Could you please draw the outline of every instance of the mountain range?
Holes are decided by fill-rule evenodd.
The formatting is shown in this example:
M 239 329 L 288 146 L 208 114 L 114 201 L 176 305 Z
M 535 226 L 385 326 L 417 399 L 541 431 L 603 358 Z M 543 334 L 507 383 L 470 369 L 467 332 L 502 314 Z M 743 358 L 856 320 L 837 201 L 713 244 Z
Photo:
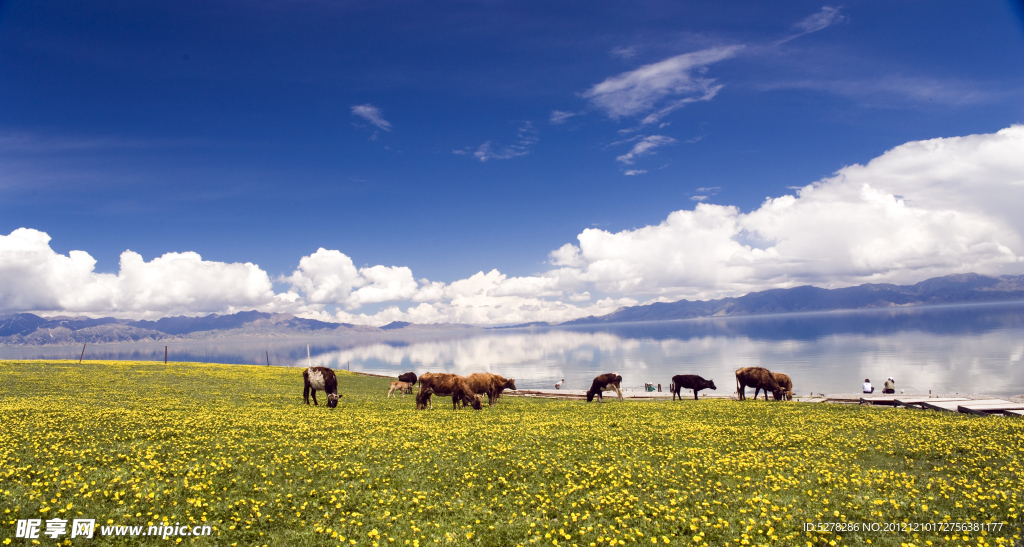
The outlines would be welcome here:
M 913 285 L 872 284 L 836 289 L 823 289 L 810 286 L 754 292 L 740 297 L 703 301 L 681 301 L 624 307 L 608 315 L 587 317 L 567 322 L 561 325 L 578 325 L 687 319 L 693 318 L 823 311 L 1024 300 L 1024 275 L 996 277 L 970 273 L 933 278 Z M 366 334 L 406 331 L 465 330 L 479 328 L 470 325 L 450 324 L 426 325 L 397 321 L 381 327 L 327 322 L 282 314 L 249 311 L 226 315 L 214 314 L 202 317 L 167 317 L 156 321 L 58 316 L 42 317 L 29 313 L 0 315 L 0 345 L 19 346 L 136 342 L 164 340 L 198 340 L 243 337 L 285 337 L 289 336 Z M 494 328 L 540 327 L 553 326 L 542 321 Z
M 1024 275 L 995 277 L 969 273 L 932 278 L 913 285 L 871 284 L 835 289 L 825 289 L 809 286 L 753 292 L 743 296 L 704 301 L 681 300 L 676 302 L 641 305 L 621 308 L 604 316 L 591 316 L 563 323 L 567 325 L 675 320 L 692 318 L 865 309 L 913 306 L 1024 300 Z

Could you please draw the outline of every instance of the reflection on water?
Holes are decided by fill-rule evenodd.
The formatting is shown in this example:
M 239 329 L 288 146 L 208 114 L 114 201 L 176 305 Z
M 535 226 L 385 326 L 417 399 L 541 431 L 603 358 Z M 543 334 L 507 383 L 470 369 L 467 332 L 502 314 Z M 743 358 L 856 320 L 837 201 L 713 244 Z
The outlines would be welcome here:
M 201 341 L 91 346 L 86 349 L 86 359 L 162 360 L 166 344 L 172 361 L 186 361 L 307 366 L 306 344 L 314 365 L 391 375 L 406 371 L 495 372 L 514 379 L 520 388 L 549 387 L 564 377 L 568 389 L 587 389 L 594 375 L 613 371 L 622 374 L 625 388 L 640 389 L 645 382 L 668 384 L 673 374 L 693 373 L 716 380 L 720 393 L 735 390 L 733 371 L 742 366 L 762 366 L 793 376 L 795 392 L 857 392 L 865 377 L 880 385 L 888 375 L 895 377 L 897 388 L 908 392 L 1024 394 L 1024 303 L 896 309 L 834 313 L 797 314 L 561 328 L 501 330 L 283 339 L 264 338 L 230 341 Z M 79 358 L 80 347 L 51 348 L 0 348 L 2 358 Z

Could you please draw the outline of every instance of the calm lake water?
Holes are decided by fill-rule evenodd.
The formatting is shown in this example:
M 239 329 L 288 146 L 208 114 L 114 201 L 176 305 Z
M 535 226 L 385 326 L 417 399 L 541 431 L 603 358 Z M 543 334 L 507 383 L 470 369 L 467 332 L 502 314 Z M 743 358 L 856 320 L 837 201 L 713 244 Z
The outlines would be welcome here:
M 548 388 L 564 377 L 568 389 L 587 389 L 595 374 L 618 371 L 626 388 L 640 389 L 645 382 L 661 383 L 665 390 L 674 374 L 692 373 L 716 380 L 719 394 L 735 390 L 734 369 L 745 366 L 762 366 L 792 376 L 796 394 L 857 392 L 866 377 L 879 387 L 888 375 L 895 377 L 897 389 L 913 393 L 970 393 L 1000 395 L 1024 395 L 1024 303 L 1009 303 L 707 319 L 562 328 L 513 329 L 353 336 L 97 345 L 87 347 L 85 359 L 163 360 L 166 344 L 172 361 L 267 364 L 300 367 L 307 365 L 306 344 L 314 365 L 391 375 L 406 371 L 470 373 L 488 370 L 516 380 L 518 388 Z M 0 348 L 0 359 L 79 358 L 80 347 Z

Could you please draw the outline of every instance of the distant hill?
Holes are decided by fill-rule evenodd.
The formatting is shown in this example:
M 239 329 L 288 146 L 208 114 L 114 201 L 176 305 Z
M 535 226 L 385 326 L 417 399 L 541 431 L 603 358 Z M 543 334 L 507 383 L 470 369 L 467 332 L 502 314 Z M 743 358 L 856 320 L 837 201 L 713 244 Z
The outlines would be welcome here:
M 82 317 L 42 317 L 29 313 L 0 315 L 0 345 L 14 346 L 63 345 L 90 343 L 116 343 L 167 340 L 198 340 L 253 337 L 281 337 L 311 335 L 380 334 L 397 330 L 405 332 L 471 329 L 478 327 L 459 324 L 420 324 L 397 321 L 379 328 L 370 326 L 327 322 L 296 317 L 290 314 L 275 314 L 253 311 L 247 311 L 228 315 L 213 314 L 202 317 L 179 316 L 163 318 L 155 321 L 106 318 L 95 319 Z
M 107 343 L 166 340 L 173 339 L 203 339 L 254 336 L 279 336 L 337 334 L 380 332 L 376 327 L 355 325 L 346 323 L 332 323 L 296 317 L 292 315 L 249 311 L 226 315 L 211 314 L 203 317 L 191 317 L 181 316 L 164 318 L 156 321 L 138 321 L 109 318 L 57 317 L 46 318 L 27 313 L 0 316 L 0 345 L 64 345 L 80 343 Z
M 810 286 L 754 292 L 741 297 L 704 301 L 683 300 L 670 303 L 659 303 L 621 308 L 610 314 L 602 316 L 591 316 L 561 324 L 566 325 L 673 320 L 706 317 L 883 308 L 887 307 L 1024 300 L 1024 275 L 995 277 L 969 273 L 934 278 L 912 285 L 868 284 L 838 289 L 823 289 Z

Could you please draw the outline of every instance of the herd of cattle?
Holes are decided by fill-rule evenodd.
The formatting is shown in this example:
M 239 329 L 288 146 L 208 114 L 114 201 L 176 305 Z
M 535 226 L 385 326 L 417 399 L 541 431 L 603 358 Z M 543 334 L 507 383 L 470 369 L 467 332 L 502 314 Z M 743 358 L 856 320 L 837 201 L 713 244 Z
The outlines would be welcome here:
M 390 384 L 387 396 L 392 398 L 397 390 L 404 396 L 411 393 L 417 381 L 421 386 L 416 395 L 416 409 L 432 408 L 432 395 L 451 396 L 454 409 L 469 407 L 478 410 L 482 409 L 481 396 L 487 394 L 488 404 L 493 407 L 504 390 L 516 390 L 515 381 L 492 373 L 475 373 L 465 377 L 453 374 L 427 372 L 418 377 L 412 371 L 401 375 Z M 749 387 L 755 388 L 754 399 L 762 390 L 766 401 L 770 391 L 775 400 L 793 400 L 792 382 L 788 374 L 774 373 L 763 367 L 745 367 L 736 370 L 737 394 L 740 400 L 746 399 L 745 390 Z M 318 405 L 315 391 L 324 391 L 328 398 L 328 407 L 335 408 L 338 401 L 337 380 L 333 370 L 325 367 L 309 367 L 303 371 L 304 385 L 304 401 L 308 406 L 311 391 L 314 405 Z M 688 389 L 693 390 L 694 398 L 698 399 L 698 392 L 704 389 L 717 390 L 713 380 L 707 380 L 697 375 L 675 375 L 669 388 L 673 395 L 672 399 L 682 399 L 681 390 Z M 624 400 L 621 389 L 622 376 L 614 373 L 607 373 L 596 377 L 587 393 L 587 402 L 593 401 L 595 397 L 603 401 L 603 391 L 615 391 L 620 401 Z

